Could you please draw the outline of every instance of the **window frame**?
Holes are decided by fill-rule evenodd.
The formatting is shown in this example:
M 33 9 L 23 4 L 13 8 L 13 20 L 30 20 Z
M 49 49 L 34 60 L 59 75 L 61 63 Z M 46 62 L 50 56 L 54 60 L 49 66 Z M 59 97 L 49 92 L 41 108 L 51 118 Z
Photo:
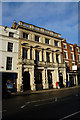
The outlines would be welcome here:
M 68 49 L 67 48 L 67 44 L 65 43 L 63 43 L 63 47 L 64 46 L 66 46 L 66 48 L 64 47 L 64 49 Z
M 58 46 L 58 41 L 55 40 L 54 42 L 55 46 L 59 47 Z M 57 43 L 57 44 L 56 45 L 56 43 Z
M 7 57 L 6 62 L 6 70 L 12 70 L 12 61 L 12 57 Z M 10 62 L 8 58 L 10 58 L 11 59 L 11 63 L 8 62 Z
M 7 47 L 7 51 L 9 52 L 13 52 L 13 43 L 12 42 L 8 42 Z M 12 44 L 12 46 L 8 46 L 11 45 Z
M 28 39 L 29 34 L 25 32 L 23 32 L 23 39 Z M 24 38 L 24 36 L 25 36 L 25 37 Z
M 73 61 L 74 59 L 74 54 L 75 53 L 71 52 L 71 58 Z M 73 60 L 72 58 L 72 53 L 73 54 Z
M 67 59 L 68 59 L 68 52 L 66 51 L 64 51 L 64 58 Z M 66 56 L 65 58 L 65 54 L 66 52 Z
M 45 38 L 45 43 L 48 44 L 49 44 L 49 39 L 47 38 Z
M 39 37 L 40 36 L 35 35 L 35 41 L 38 42 L 39 42 Z M 36 39 L 37 37 L 38 39 Z
M 70 50 L 73 51 L 73 47 L 74 46 L 70 45 Z M 72 48 L 72 49 L 71 50 L 71 48 Z
M 13 32 L 9 32 L 9 37 L 14 37 L 14 33 Z

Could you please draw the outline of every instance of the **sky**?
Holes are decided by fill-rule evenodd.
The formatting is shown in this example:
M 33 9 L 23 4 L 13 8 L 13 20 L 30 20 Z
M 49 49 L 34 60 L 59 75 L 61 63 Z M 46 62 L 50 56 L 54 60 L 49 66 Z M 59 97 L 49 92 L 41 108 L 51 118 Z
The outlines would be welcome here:
M 66 39 L 66 41 L 73 44 L 76 43 L 78 44 L 78 13 L 78 2 L 3 2 L 2 5 L 2 25 L 5 26 L 11 27 L 11 26 L 16 19 L 17 24 L 20 20 L 21 21 L 35 25 L 53 31 L 61 34 L 61 37 Z

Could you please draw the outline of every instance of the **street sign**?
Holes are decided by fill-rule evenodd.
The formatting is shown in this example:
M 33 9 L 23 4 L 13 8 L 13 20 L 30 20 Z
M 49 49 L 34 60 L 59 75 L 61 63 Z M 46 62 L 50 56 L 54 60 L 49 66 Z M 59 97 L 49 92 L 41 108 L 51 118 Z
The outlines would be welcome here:
M 73 65 L 72 68 L 72 70 L 77 70 L 77 65 Z

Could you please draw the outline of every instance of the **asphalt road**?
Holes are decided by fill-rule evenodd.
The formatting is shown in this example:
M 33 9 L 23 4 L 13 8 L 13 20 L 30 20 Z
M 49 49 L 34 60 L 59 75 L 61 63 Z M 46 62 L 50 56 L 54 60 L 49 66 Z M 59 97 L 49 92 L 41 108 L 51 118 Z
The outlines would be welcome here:
M 64 90 L 62 90 L 54 92 L 54 91 L 52 92 L 36 94 L 34 94 L 27 96 L 17 96 L 5 99 L 3 99 L 3 119 L 1 120 L 16 120 L 14 119 L 18 120 L 19 118 L 19 120 L 40 119 L 46 119 L 50 120 L 48 119 L 59 120 L 80 120 L 80 88 L 75 89 L 74 87 L 74 89 Z

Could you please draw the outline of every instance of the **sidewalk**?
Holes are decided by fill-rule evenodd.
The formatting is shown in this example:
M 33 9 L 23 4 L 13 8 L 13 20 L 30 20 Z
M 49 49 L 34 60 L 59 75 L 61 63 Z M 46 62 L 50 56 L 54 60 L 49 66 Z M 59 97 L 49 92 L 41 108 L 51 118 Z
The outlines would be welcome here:
M 80 86 L 75 86 L 73 87 L 66 88 L 56 89 L 57 88 L 53 89 L 41 90 L 37 91 L 33 91 L 29 90 L 24 92 L 21 92 L 11 93 L 11 96 L 22 96 L 26 95 L 37 94 L 46 93 L 53 92 L 62 91 L 66 90 L 64 91 L 68 90 L 72 89 L 70 90 L 74 89 L 78 88 L 76 89 L 80 88 Z

